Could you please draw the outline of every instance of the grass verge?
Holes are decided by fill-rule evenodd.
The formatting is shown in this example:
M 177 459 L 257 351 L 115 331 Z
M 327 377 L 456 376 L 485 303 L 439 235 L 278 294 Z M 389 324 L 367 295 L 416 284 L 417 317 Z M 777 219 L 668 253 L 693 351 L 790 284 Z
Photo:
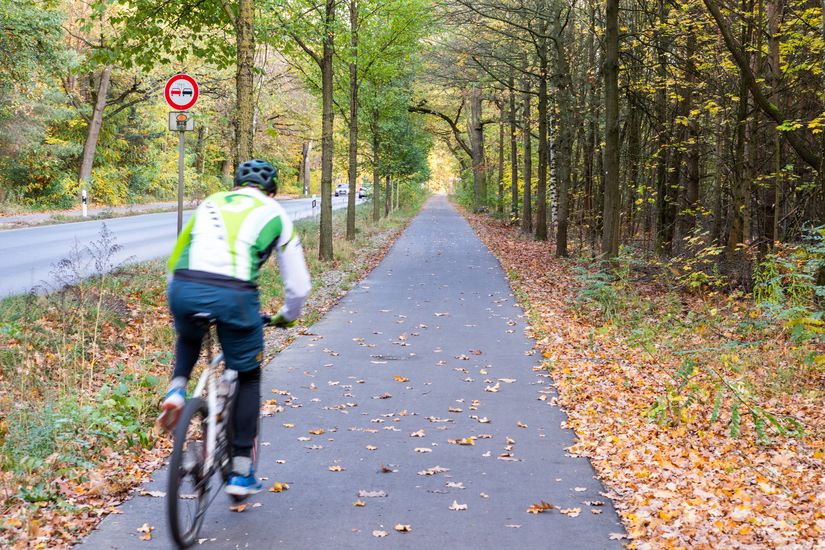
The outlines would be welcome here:
M 57 292 L 10 297 L 0 301 L 0 494 L 3 510 L 0 520 L 0 544 L 9 547 L 66 547 L 89 531 L 162 463 L 168 451 L 169 439 L 157 436 L 152 429 L 159 399 L 172 368 L 174 333 L 166 306 L 164 262 L 156 261 L 117 268 L 106 262 L 118 245 L 104 235 L 92 248 L 90 260 L 77 253 L 55 265 L 56 282 L 72 284 Z M 313 282 L 313 289 L 302 324 L 308 327 L 374 267 L 423 202 L 419 201 L 373 224 L 368 204 L 358 208 L 356 240 L 344 241 L 345 210 L 334 212 L 335 260 L 329 264 L 318 261 L 317 221 L 297 221 Z M 266 311 L 276 311 L 282 301 L 276 262 L 269 261 L 261 273 L 261 307 Z M 267 351 L 276 353 L 303 329 L 299 326 L 289 331 L 268 331 Z M 82 281 L 83 263 L 91 261 L 103 267 L 101 275 Z
M 590 458 L 625 523 L 632 548 L 718 548 L 763 547 L 814 548 L 825 539 L 825 482 L 823 478 L 823 341 L 816 331 L 801 339 L 798 330 L 769 318 L 745 296 L 719 294 L 701 297 L 676 290 L 672 284 L 620 268 L 609 276 L 585 262 L 553 258 L 552 244 L 532 241 L 504 223 L 464 212 L 479 235 L 499 259 L 530 320 L 530 330 L 557 385 L 568 418 L 567 425 L 575 430 L 579 440 L 567 451 Z

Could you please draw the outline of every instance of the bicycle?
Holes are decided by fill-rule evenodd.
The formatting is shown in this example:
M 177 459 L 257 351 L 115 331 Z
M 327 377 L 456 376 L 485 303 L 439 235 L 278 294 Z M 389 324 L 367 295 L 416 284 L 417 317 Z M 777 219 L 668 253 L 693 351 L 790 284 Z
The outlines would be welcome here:
M 224 356 L 222 351 L 213 357 L 213 334 L 217 321 L 210 313 L 199 313 L 192 316 L 192 320 L 204 328 L 206 333 L 207 365 L 201 374 L 191 398 L 185 404 L 173 433 L 173 448 L 169 463 L 169 472 L 167 494 L 167 518 L 173 540 L 181 548 L 187 548 L 195 543 L 204 519 L 206 510 L 221 491 L 231 472 L 232 462 L 232 425 L 231 418 L 237 386 L 237 371 L 220 368 Z M 211 480 L 219 475 L 220 483 L 215 491 Z M 261 315 L 265 326 L 271 324 L 271 316 Z M 257 443 L 253 448 L 252 461 L 256 463 Z M 238 503 L 246 497 L 231 496 Z M 192 503 L 192 511 L 186 505 Z

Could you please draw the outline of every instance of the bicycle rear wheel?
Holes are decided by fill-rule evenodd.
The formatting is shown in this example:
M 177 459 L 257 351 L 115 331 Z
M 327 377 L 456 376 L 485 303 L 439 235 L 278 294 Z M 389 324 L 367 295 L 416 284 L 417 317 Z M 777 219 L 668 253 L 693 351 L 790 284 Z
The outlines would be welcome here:
M 201 398 L 193 398 L 187 402 L 175 427 L 173 450 L 170 458 L 167 497 L 167 515 L 172 538 L 179 547 L 186 548 L 194 544 L 200 530 L 209 502 L 209 495 L 211 472 L 204 471 L 208 409 L 206 404 Z

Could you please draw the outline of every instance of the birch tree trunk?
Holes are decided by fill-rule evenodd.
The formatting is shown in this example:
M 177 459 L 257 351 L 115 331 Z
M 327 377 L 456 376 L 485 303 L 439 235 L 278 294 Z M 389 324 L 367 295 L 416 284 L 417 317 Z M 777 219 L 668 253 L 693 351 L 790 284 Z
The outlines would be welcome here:
M 88 186 L 94 163 L 95 155 L 99 137 L 103 121 L 103 115 L 106 105 L 113 67 L 112 65 L 106 65 L 101 73 L 97 89 L 95 105 L 93 109 L 92 116 L 89 123 L 80 166 L 78 179 L 82 187 Z
M 358 40 L 358 7 L 357 0 L 350 0 L 350 15 L 351 51 L 352 59 L 349 64 L 350 92 L 349 151 L 348 181 L 349 185 L 347 215 L 347 227 L 346 236 L 347 240 L 355 240 L 355 218 L 357 175 L 357 157 L 358 149 L 357 145 L 358 133 L 358 85 L 357 62 Z

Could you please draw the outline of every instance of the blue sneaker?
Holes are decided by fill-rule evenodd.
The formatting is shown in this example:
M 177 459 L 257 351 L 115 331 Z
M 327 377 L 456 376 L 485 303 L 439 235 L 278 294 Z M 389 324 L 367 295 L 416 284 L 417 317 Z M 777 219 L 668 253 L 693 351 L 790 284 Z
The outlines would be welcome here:
M 176 386 L 169 389 L 161 405 L 161 413 L 156 422 L 161 429 L 167 431 L 172 431 L 177 423 L 185 403 L 186 398 L 185 387 L 180 387 Z
M 256 477 L 253 470 L 250 474 L 245 476 L 235 473 L 231 473 L 227 482 L 226 489 L 226 493 L 234 497 L 239 497 L 244 498 L 258 493 L 263 489 L 263 485 Z

